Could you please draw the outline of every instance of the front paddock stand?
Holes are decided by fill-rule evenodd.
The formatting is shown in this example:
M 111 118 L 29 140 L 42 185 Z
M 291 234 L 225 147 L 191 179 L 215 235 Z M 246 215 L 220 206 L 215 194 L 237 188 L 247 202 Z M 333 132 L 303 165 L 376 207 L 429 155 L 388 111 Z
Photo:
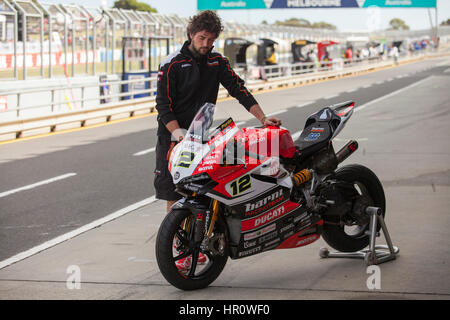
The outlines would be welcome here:
M 326 248 L 320 248 L 319 254 L 321 258 L 347 258 L 364 259 L 367 266 L 372 265 L 377 265 L 391 260 L 395 260 L 396 256 L 399 252 L 399 248 L 394 246 L 393 245 L 382 214 L 381 208 L 375 207 L 367 207 L 365 211 L 370 217 L 370 227 L 366 234 L 370 236 L 369 249 L 362 250 L 360 251 L 347 253 L 341 252 L 331 252 Z M 380 234 L 377 230 L 378 223 L 380 224 L 387 243 L 387 245 L 376 245 L 376 237 L 380 236 Z

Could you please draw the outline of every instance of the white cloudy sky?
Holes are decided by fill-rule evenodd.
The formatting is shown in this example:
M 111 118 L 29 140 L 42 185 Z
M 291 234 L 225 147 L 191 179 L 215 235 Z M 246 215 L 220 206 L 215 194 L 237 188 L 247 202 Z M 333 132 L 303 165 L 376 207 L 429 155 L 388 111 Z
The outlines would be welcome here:
M 390 20 L 397 17 L 403 19 L 413 30 L 430 28 L 430 14 L 433 25 L 435 22 L 435 10 L 423 8 L 397 9 L 380 9 L 379 13 L 364 9 L 356 9 L 291 9 L 251 10 L 219 10 L 218 12 L 222 19 L 229 21 L 232 20 L 246 23 L 257 24 L 264 20 L 272 23 L 278 20 L 284 20 L 293 17 L 306 19 L 312 22 L 324 21 L 336 25 L 340 31 L 351 30 L 367 30 L 368 26 L 367 21 L 370 20 L 374 21 L 374 14 L 377 22 L 377 29 L 386 29 Z M 197 10 L 197 0 L 139 0 L 149 4 L 161 13 L 174 13 L 180 16 L 184 16 L 188 17 L 194 15 Z M 90 6 L 101 6 L 102 1 L 106 2 L 108 7 L 112 6 L 115 0 L 47 0 L 44 2 L 61 3 L 75 3 Z M 439 23 L 450 18 L 450 0 L 437 0 L 438 12 L 438 19 Z

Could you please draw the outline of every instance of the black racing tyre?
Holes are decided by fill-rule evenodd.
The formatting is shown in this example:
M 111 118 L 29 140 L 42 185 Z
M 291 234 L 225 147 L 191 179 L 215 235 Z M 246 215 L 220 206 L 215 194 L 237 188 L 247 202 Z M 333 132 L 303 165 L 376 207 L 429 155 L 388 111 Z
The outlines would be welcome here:
M 204 288 L 211 284 L 221 273 L 228 259 L 228 251 L 225 247 L 225 255 L 213 255 L 209 252 L 202 252 L 199 243 L 195 243 L 194 239 L 195 227 L 193 214 L 188 210 L 177 209 L 172 210 L 168 213 L 160 226 L 156 241 L 156 257 L 159 269 L 166 280 L 175 287 L 184 290 L 194 290 Z M 176 261 L 189 256 L 193 259 L 188 270 L 179 270 L 176 265 Z M 214 233 L 219 232 L 225 233 L 224 226 L 220 224 L 220 218 L 215 225 Z M 206 256 L 206 263 L 201 265 L 197 263 L 200 251 Z M 174 248 L 174 243 L 177 243 L 177 252 Z
M 375 174 L 369 169 L 361 165 L 352 164 L 341 167 L 336 171 L 335 179 L 352 183 L 359 194 L 364 195 L 370 200 L 370 206 L 381 207 L 383 217 L 385 216 L 386 204 L 384 191 L 381 183 Z M 326 224 L 326 216 L 322 235 L 325 241 L 333 248 L 341 252 L 353 252 L 361 250 L 369 245 L 370 237 L 364 233 L 370 228 L 369 223 L 356 226 L 352 229 L 348 227 L 331 224 Z M 381 227 L 378 225 L 378 232 Z

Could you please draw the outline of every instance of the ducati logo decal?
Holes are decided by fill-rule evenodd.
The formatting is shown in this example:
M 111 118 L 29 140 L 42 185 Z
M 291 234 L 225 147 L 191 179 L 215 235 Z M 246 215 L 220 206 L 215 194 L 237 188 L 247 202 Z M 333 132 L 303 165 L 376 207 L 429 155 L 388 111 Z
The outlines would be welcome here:
M 263 215 L 255 220 L 254 224 L 255 226 L 256 227 L 267 222 L 272 221 L 272 220 L 277 218 L 280 217 L 286 213 L 284 205 L 275 209 L 264 215 Z
M 241 228 L 242 226 L 242 232 L 248 231 L 253 229 L 258 228 L 274 221 L 277 220 L 298 207 L 299 207 L 299 204 L 289 201 L 287 201 L 281 205 L 266 212 L 256 217 L 242 221 Z

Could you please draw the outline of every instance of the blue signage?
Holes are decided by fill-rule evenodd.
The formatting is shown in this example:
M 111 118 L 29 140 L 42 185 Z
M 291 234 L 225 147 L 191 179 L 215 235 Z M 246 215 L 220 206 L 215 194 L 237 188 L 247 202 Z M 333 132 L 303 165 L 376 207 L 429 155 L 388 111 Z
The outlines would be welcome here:
M 385 8 L 435 8 L 437 0 L 197 0 L 197 6 L 198 10 L 246 9 L 281 9 L 326 8 L 366 8 L 374 6 Z
M 357 0 L 274 0 L 270 8 L 289 8 L 293 9 L 312 8 L 358 8 L 359 6 Z
M 360 1 L 363 5 L 359 7 L 365 7 L 376 6 L 386 8 L 400 8 L 398 7 L 405 8 L 436 8 L 436 4 L 437 0 L 363 0 L 365 1 Z

